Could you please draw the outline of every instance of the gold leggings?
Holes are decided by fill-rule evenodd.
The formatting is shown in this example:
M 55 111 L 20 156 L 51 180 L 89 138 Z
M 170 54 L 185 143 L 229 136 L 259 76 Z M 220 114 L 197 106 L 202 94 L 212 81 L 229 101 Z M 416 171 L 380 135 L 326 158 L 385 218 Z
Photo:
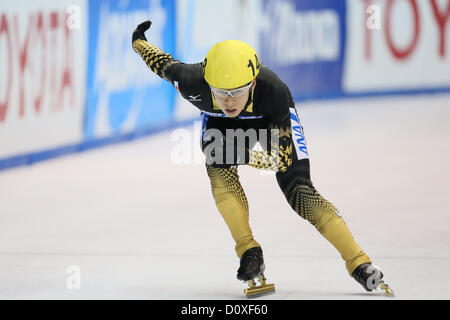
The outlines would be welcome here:
M 277 178 L 278 182 L 287 200 L 296 213 L 308 221 L 338 250 L 346 264 L 347 269 L 350 275 L 361 263 L 372 262 L 354 240 L 347 226 L 335 207 L 320 195 L 312 185 L 309 179 L 301 179 L 302 175 L 294 177 L 296 170 L 288 170 L 284 172 L 277 172 Z M 221 168 L 206 165 L 208 175 L 210 179 L 212 191 L 217 207 L 225 221 L 236 243 L 235 249 L 239 259 L 245 251 L 250 248 L 260 246 L 254 239 L 249 223 L 249 216 L 248 203 L 243 189 L 240 183 L 238 174 L 237 167 Z M 307 166 L 309 174 L 309 160 Z
M 245 251 L 251 248 L 261 246 L 254 239 L 249 224 L 249 216 L 248 203 L 243 189 L 240 183 L 236 167 L 226 168 L 216 168 L 206 164 L 209 179 L 210 177 L 212 191 L 217 207 L 225 221 L 236 243 L 235 249 L 239 259 Z

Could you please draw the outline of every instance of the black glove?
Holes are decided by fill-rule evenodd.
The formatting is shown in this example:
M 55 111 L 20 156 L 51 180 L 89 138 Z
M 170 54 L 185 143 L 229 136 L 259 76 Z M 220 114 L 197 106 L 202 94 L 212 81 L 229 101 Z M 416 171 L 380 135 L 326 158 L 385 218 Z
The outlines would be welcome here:
M 132 43 L 137 40 L 139 39 L 147 41 L 144 32 L 149 29 L 151 25 L 151 21 L 147 20 L 148 21 L 143 22 L 137 26 L 133 33 L 132 38 Z

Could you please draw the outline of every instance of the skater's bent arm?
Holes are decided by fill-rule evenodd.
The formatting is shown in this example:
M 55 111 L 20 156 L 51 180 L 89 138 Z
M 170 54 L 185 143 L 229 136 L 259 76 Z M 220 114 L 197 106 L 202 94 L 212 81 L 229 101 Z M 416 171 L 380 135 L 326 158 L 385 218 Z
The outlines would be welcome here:
M 283 84 L 277 84 L 267 91 L 266 98 L 267 114 L 269 118 L 268 140 L 270 136 L 270 150 L 262 151 L 249 150 L 249 161 L 248 165 L 260 169 L 285 172 L 292 163 L 292 155 L 293 149 L 291 123 L 290 120 L 290 109 L 294 104 L 290 93 L 287 87 Z M 279 136 L 271 135 L 270 130 L 277 130 Z
M 249 150 L 249 160 L 248 165 L 259 169 L 264 169 L 274 171 L 280 171 L 285 172 L 292 163 L 292 143 L 290 138 L 291 134 L 290 131 L 290 127 L 285 128 L 281 127 L 277 128 L 275 126 L 273 129 L 279 129 L 279 141 L 277 142 L 272 141 L 269 150 L 265 151 L 261 151 Z

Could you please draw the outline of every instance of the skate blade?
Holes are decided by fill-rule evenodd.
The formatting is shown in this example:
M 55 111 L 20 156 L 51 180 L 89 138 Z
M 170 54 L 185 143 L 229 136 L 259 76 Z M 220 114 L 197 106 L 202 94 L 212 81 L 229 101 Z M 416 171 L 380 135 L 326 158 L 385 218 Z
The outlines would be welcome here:
M 253 298 L 268 294 L 274 293 L 275 291 L 275 285 L 273 284 L 266 284 L 264 285 L 251 287 L 244 290 L 245 293 L 248 298 Z
M 387 285 L 389 284 L 387 284 L 382 281 L 380 284 L 380 288 L 385 291 L 385 293 L 387 296 L 394 297 L 394 291 Z

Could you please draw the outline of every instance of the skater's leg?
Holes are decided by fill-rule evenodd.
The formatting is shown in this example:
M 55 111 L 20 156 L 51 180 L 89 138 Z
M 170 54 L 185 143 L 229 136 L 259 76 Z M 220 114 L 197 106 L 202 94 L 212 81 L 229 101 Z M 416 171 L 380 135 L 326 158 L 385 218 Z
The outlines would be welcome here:
M 248 202 L 243 189 L 240 183 L 237 168 L 233 166 L 228 168 L 218 168 L 210 165 L 206 165 L 208 175 L 210 179 L 212 191 L 217 207 L 226 223 L 236 243 L 235 250 L 240 259 L 244 252 L 253 247 L 260 247 L 259 243 L 255 241 L 249 224 Z
M 295 123 L 292 119 L 298 119 L 297 111 L 291 109 L 291 118 L 293 122 L 279 127 L 279 133 L 278 150 L 273 150 L 262 152 L 251 151 L 249 165 L 261 169 L 276 170 L 278 183 L 290 205 L 299 215 L 310 222 L 340 253 L 346 264 L 347 269 L 350 275 L 361 264 L 371 261 L 354 240 L 347 226 L 335 207 L 318 193 L 311 182 L 310 175 L 309 157 L 306 148 L 306 143 L 299 132 L 303 133 L 299 122 Z M 297 144 L 293 141 L 292 127 L 295 127 L 295 137 Z M 277 125 L 269 125 L 270 128 L 277 128 Z
M 346 267 L 350 275 L 360 264 L 372 262 L 355 241 L 351 233 L 335 206 L 320 195 L 311 183 L 309 172 L 309 159 L 304 159 L 300 161 L 294 161 L 293 165 L 289 167 L 287 171 L 283 172 L 277 172 L 277 180 L 279 185 L 290 205 L 301 217 L 309 221 L 339 252 L 346 263 Z
M 213 117 L 209 117 L 203 114 L 203 120 L 201 146 L 202 150 L 205 154 L 207 163 L 206 168 L 210 180 L 212 192 L 218 209 L 226 223 L 236 243 L 235 249 L 238 257 L 241 258 L 245 251 L 251 248 L 260 246 L 254 239 L 249 223 L 249 213 L 247 199 L 240 183 L 236 165 L 228 163 L 227 151 L 226 144 L 227 144 L 226 133 L 226 129 L 236 129 L 236 122 L 229 119 L 218 119 Z M 209 135 L 218 131 L 221 132 L 223 138 L 216 141 L 217 137 Z M 217 149 L 209 147 L 215 146 L 215 143 L 221 141 L 222 147 Z M 238 150 L 235 147 L 233 152 Z

